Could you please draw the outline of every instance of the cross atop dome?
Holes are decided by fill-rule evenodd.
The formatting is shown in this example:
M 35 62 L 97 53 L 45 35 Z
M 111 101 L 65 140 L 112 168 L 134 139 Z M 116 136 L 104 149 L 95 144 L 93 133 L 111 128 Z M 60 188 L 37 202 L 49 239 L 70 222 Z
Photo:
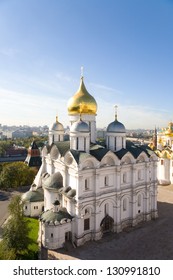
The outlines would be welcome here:
M 83 78 L 84 74 L 84 68 L 85 67 L 81 66 L 81 78 Z
M 115 111 L 115 122 L 117 120 L 117 116 L 118 106 L 116 105 L 114 105 Z

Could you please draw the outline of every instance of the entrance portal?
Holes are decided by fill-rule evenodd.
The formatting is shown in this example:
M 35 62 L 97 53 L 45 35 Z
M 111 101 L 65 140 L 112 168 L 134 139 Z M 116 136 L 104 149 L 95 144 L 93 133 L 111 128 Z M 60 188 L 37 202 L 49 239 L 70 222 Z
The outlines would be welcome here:
M 102 229 L 103 234 L 104 233 L 109 232 L 113 230 L 113 226 L 114 222 L 113 218 L 108 215 L 106 215 L 103 219 L 100 225 Z

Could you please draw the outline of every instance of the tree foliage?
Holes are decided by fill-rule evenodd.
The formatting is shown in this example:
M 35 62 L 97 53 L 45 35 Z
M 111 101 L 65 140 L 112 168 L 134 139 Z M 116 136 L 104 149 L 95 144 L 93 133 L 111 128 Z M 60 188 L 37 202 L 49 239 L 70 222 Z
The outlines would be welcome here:
M 7 149 L 13 146 L 14 145 L 24 147 L 27 149 L 28 149 L 32 142 L 35 141 L 37 142 L 37 146 L 39 147 L 43 147 L 46 141 L 47 143 L 48 139 L 48 136 L 40 136 L 36 137 L 32 136 L 34 137 L 22 138 L 21 138 L 10 140 L 0 140 L 0 155 L 1 157 L 5 156 Z
M 38 171 L 34 168 L 31 168 L 28 166 L 23 162 L 15 162 L 11 163 L 6 163 L 1 165 L 0 172 L 0 188 L 7 189 L 11 188 L 15 188 L 32 184 L 32 183 L 37 172 Z
M 14 250 L 12 249 L 8 249 L 2 240 L 0 243 L 0 260 L 14 260 L 16 259 L 16 255 Z
M 30 240 L 28 236 L 29 232 L 29 230 L 28 223 L 23 214 L 23 204 L 20 196 L 16 196 L 14 197 L 13 197 L 9 205 L 9 214 L 10 214 L 9 218 L 6 223 L 3 230 L 3 241 L 1 242 L 5 252 L 10 252 L 10 256 L 9 257 L 15 258 L 19 255 L 21 251 L 26 250 L 27 250 Z

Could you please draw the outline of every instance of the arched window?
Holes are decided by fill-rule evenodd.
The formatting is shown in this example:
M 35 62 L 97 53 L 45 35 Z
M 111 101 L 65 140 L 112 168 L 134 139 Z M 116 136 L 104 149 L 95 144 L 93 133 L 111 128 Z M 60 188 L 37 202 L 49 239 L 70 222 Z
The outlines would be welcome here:
M 114 142 L 115 148 L 114 149 L 116 150 L 117 143 L 116 142 L 116 138 L 115 136 Z
M 85 210 L 85 215 L 89 215 L 90 213 L 89 209 L 87 207 Z
M 85 187 L 85 190 L 89 190 L 89 180 L 87 179 L 85 179 L 84 183 Z
M 125 197 L 123 200 L 123 211 L 126 211 L 127 209 L 127 199 Z
M 104 181 L 104 185 L 107 186 L 108 186 L 108 176 L 105 176 Z
M 84 231 L 87 230 L 91 229 L 90 228 L 90 220 L 91 219 L 88 218 L 84 219 Z
M 141 194 L 139 194 L 138 197 L 138 205 L 140 208 L 141 204 Z
M 142 176 L 141 171 L 141 170 L 138 170 L 138 180 L 141 180 L 142 178 L 141 174 Z
M 126 183 L 127 181 L 127 173 L 123 173 L 123 183 Z
M 76 139 L 76 148 L 78 151 L 79 141 L 78 136 Z
M 109 204 L 107 202 L 104 207 L 104 212 L 105 216 L 109 214 Z

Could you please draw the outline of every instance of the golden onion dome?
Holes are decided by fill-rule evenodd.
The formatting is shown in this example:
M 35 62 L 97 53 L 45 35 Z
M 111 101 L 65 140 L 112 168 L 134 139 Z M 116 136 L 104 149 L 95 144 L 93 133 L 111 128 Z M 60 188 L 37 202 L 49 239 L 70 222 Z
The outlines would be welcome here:
M 80 85 L 78 90 L 73 97 L 71 97 L 68 103 L 68 112 L 70 115 L 83 114 L 88 114 L 95 115 L 97 111 L 97 104 L 93 96 L 90 95 L 87 90 L 85 86 L 83 81 L 83 77 L 81 77 Z

